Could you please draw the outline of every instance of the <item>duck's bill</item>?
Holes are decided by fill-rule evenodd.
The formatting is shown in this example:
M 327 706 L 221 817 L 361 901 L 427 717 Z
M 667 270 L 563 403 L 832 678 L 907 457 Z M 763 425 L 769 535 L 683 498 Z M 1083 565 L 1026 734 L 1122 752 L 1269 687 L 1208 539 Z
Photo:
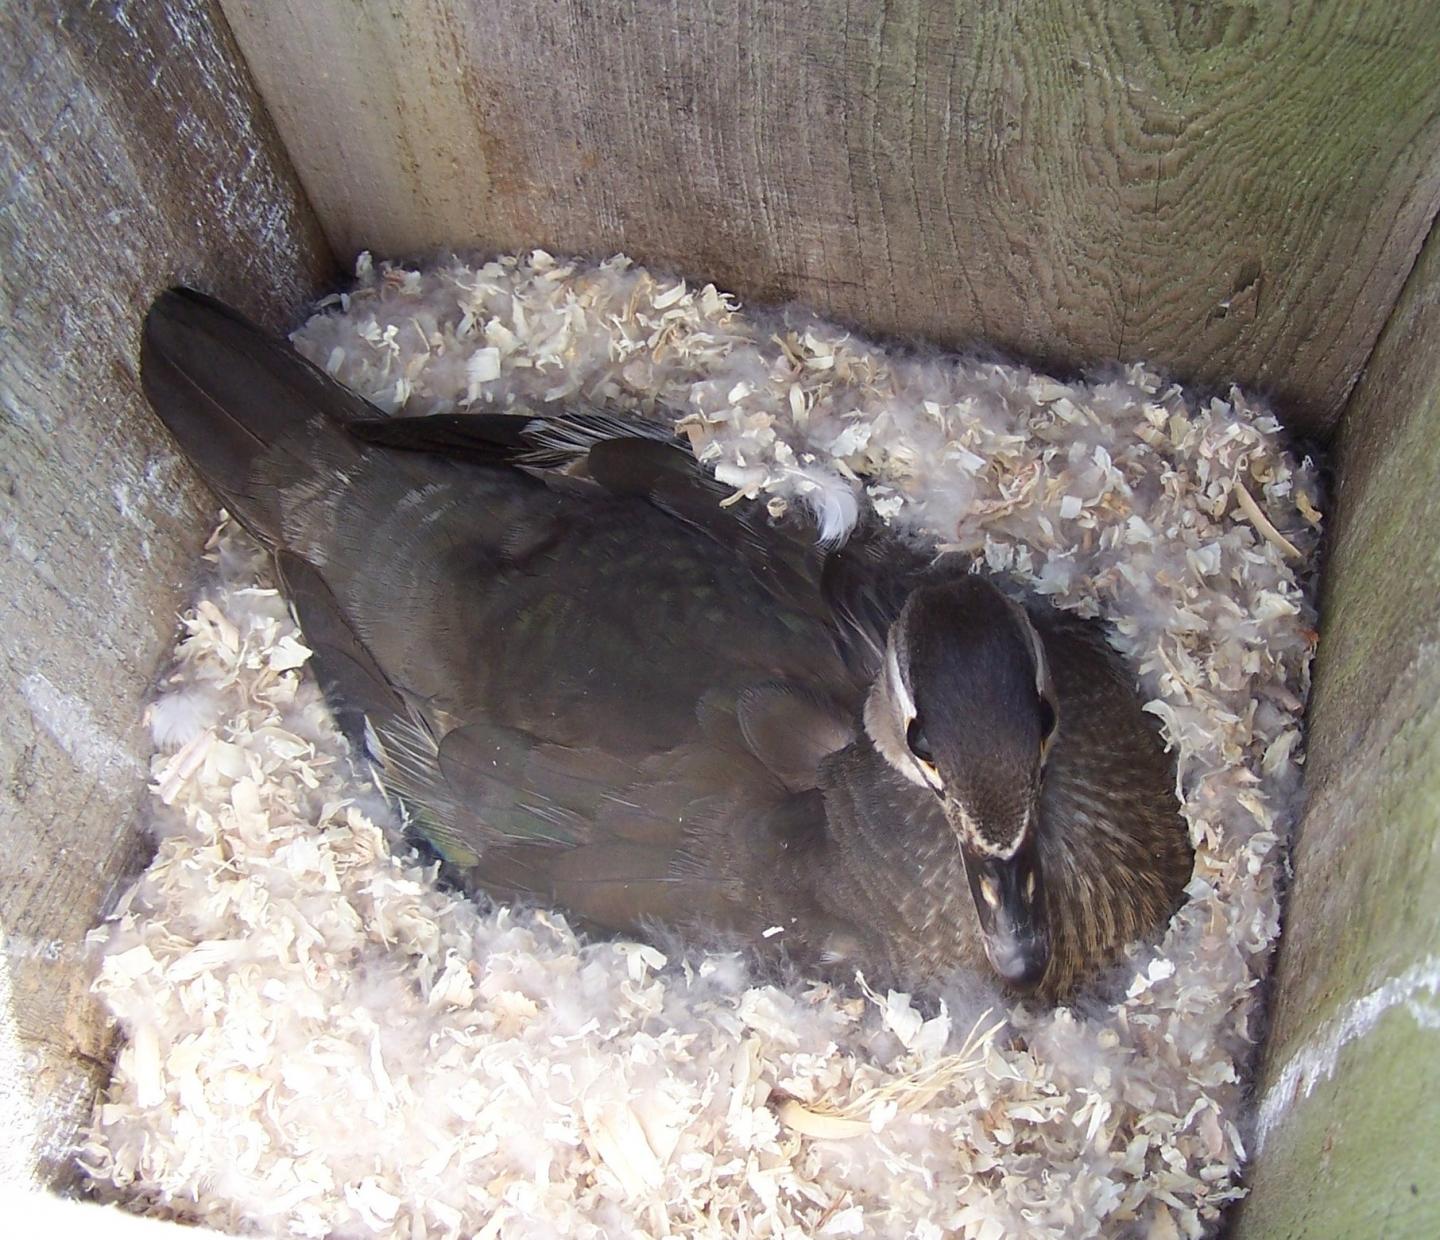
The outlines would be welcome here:
M 982 931 L 985 950 L 993 969 L 1008 985 L 1018 989 L 1030 989 L 1038 985 L 1048 969 L 1051 953 L 1042 879 L 1033 840 L 1028 839 L 1008 858 L 993 857 L 968 847 L 963 848 L 966 871 Z

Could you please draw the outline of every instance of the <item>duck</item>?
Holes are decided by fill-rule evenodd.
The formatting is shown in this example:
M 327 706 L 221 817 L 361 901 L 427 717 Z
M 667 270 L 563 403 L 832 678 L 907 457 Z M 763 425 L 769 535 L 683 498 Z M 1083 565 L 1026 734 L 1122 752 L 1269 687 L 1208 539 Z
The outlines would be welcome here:
M 761 501 L 720 504 L 729 495 L 664 420 L 588 405 L 388 417 L 226 304 L 180 287 L 157 297 L 143 322 L 140 375 L 148 402 L 210 490 L 271 555 L 339 729 L 455 883 L 478 898 L 558 907 L 590 931 L 734 945 L 787 967 L 921 989 L 976 971 L 1013 994 L 1060 1003 L 1137 941 L 1155 936 L 1182 902 L 1194 856 L 1176 799 L 1174 763 L 1105 629 L 977 570 L 967 557 L 920 548 L 868 513 L 843 544 L 823 543 L 803 513 L 774 516 Z

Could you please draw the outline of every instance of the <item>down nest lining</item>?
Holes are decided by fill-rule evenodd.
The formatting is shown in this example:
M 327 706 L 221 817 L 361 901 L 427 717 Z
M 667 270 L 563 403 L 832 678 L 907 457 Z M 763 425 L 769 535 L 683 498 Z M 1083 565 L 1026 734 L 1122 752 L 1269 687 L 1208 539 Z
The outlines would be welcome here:
M 579 938 L 556 912 L 478 907 L 435 884 L 433 870 L 398 843 L 391 810 L 352 770 L 305 662 L 309 655 L 255 548 L 230 524 L 209 542 L 210 582 L 184 621 L 173 668 L 151 710 L 157 857 L 111 918 L 93 933 L 98 991 L 123 1033 L 111 1083 L 80 1156 L 105 1195 L 223 1229 L 303 1236 L 957 1236 L 1204 1235 L 1243 1188 L 1246 1074 L 1260 1015 L 1257 990 L 1279 930 L 1277 889 L 1303 761 L 1300 724 L 1315 636 L 1308 594 L 1320 524 L 1315 467 L 1286 454 L 1277 420 L 1239 392 L 1201 400 L 1137 364 L 1073 384 L 997 363 L 886 350 L 801 312 L 743 313 L 729 296 L 614 260 L 568 263 L 539 252 L 472 265 L 455 259 L 422 271 L 360 259 L 353 291 L 327 300 L 293 339 L 301 352 L 387 410 L 423 413 L 575 397 L 656 413 L 675 410 L 696 451 L 738 495 L 809 507 L 825 537 L 842 536 L 865 501 L 896 526 L 970 553 L 1064 607 L 1109 619 L 1178 760 L 1178 790 L 1198 854 L 1188 900 L 1157 947 L 1132 949 L 1097 995 L 1057 1011 L 1010 1006 L 979 977 L 925 1006 L 902 994 L 758 981 L 731 955 Z

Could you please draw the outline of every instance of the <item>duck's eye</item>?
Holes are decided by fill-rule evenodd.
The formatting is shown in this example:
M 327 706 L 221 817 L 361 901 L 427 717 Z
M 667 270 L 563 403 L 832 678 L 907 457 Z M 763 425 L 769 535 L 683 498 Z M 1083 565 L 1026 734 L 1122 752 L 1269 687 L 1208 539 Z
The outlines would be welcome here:
M 916 758 L 923 763 L 931 767 L 935 766 L 934 756 L 924 730 L 917 715 L 909 724 L 906 733 L 907 745 Z
M 1048 741 L 1052 735 L 1058 722 L 1056 710 L 1049 698 L 1043 696 L 1040 700 L 1040 721 L 1042 741 Z

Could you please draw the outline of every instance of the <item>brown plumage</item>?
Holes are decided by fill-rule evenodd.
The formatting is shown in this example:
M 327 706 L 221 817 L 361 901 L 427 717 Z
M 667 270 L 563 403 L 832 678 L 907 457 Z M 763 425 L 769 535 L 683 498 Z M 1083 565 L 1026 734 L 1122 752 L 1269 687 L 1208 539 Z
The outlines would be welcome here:
M 1192 858 L 1173 795 L 1173 770 L 1125 670 L 1098 629 L 1035 600 L 1018 601 L 950 557 L 933 564 L 871 523 L 842 549 L 824 552 L 801 520 L 771 521 L 760 504 L 721 510 L 715 482 L 657 426 L 581 410 L 388 420 L 226 308 L 191 292 L 162 295 L 147 320 L 141 368 L 149 400 L 223 502 L 271 549 L 342 726 L 467 888 L 558 903 L 597 929 L 640 933 L 656 922 L 892 982 L 933 982 L 957 967 L 991 967 L 1011 985 L 1059 998 L 1132 939 L 1152 934 L 1180 901 Z

